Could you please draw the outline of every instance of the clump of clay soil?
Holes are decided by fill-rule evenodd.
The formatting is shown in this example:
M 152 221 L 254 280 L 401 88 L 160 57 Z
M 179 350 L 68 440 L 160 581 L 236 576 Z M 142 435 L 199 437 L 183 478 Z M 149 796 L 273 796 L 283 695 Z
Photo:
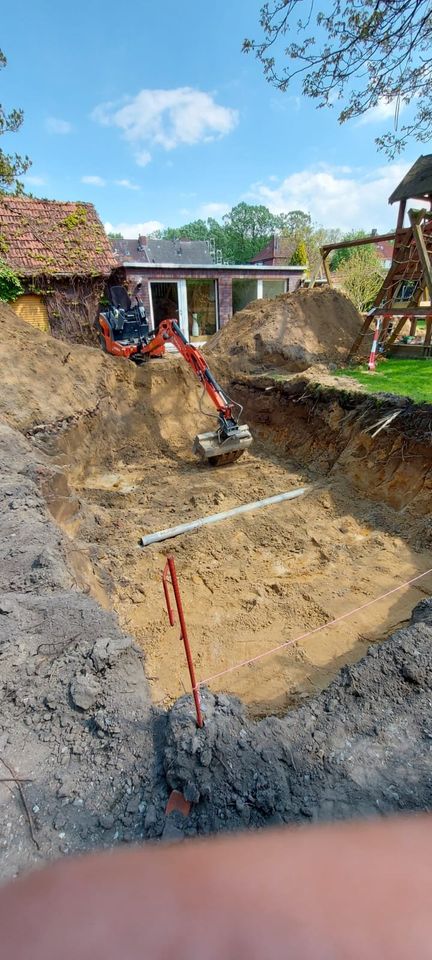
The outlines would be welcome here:
M 271 300 L 256 300 L 235 315 L 207 344 L 206 351 L 211 357 L 216 357 L 227 363 L 232 372 L 253 372 L 259 367 L 282 366 L 291 370 L 303 371 L 314 363 L 327 361 L 340 362 L 344 361 L 361 325 L 361 317 L 353 304 L 344 294 L 332 289 L 302 289 L 291 294 L 285 294 Z

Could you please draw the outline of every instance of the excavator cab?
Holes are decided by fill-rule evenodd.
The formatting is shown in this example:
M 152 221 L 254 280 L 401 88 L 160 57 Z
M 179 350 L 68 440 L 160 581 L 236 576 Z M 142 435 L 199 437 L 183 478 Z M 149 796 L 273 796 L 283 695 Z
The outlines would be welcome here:
M 109 302 L 107 308 L 100 313 L 97 323 L 97 330 L 99 342 L 103 350 L 113 355 L 126 357 L 139 362 L 146 358 L 144 351 L 152 337 L 145 308 L 138 296 L 138 292 L 141 287 L 140 282 L 135 288 L 133 295 L 135 302 L 132 301 L 125 287 L 120 285 L 116 285 L 109 288 Z M 154 351 L 154 356 L 164 355 L 164 346 L 158 351 Z
M 144 306 L 138 299 L 137 292 L 140 285 L 137 286 L 135 293 L 136 302 L 134 305 L 124 286 L 118 285 L 110 287 L 110 301 L 107 312 L 107 318 L 113 332 L 114 339 L 119 341 L 136 342 L 149 339 L 149 326 Z

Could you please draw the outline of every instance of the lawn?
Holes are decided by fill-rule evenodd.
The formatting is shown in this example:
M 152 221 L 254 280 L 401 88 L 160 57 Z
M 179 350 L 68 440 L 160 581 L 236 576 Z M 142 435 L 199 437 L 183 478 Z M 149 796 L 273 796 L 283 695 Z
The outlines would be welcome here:
M 366 366 L 354 368 L 347 368 L 337 371 L 337 376 L 348 376 L 353 378 L 364 386 L 370 393 L 385 392 L 411 397 L 415 401 L 432 403 L 432 359 L 420 360 L 384 359 L 377 362 L 377 372 L 369 373 Z

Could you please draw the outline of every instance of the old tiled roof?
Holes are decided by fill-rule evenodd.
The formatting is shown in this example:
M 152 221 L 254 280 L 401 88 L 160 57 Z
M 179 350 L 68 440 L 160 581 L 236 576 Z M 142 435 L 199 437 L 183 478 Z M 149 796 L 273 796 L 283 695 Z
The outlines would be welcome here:
M 389 203 L 391 204 L 398 200 L 407 199 L 422 198 L 423 196 L 432 194 L 432 155 L 421 155 L 407 173 L 399 185 L 393 192 L 389 198 Z
M 117 239 L 112 240 L 112 247 L 119 263 L 126 265 L 127 263 L 160 264 L 212 265 L 214 261 L 207 241 L 193 241 L 185 239 L 171 240 L 140 237 L 136 239 L 123 240 Z
M 20 196 L 2 195 L 0 199 L 0 258 L 22 276 L 50 275 L 55 276 L 108 276 L 117 263 L 112 251 L 110 242 L 92 204 L 43 200 Z

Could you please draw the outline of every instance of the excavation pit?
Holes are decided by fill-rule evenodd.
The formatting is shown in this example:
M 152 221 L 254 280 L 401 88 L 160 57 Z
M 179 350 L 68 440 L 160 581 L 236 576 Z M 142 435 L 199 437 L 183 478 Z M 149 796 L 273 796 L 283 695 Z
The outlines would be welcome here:
M 347 427 L 340 427 L 347 415 L 342 395 L 300 398 L 304 385 L 291 398 L 276 380 L 236 385 L 256 441 L 238 462 L 212 471 L 191 455 L 191 438 L 203 425 L 199 391 L 180 361 L 172 358 L 160 366 L 149 366 L 137 372 L 132 401 L 107 397 L 106 408 L 72 426 L 51 444 L 51 456 L 67 477 L 68 495 L 48 495 L 51 512 L 70 534 L 71 562 L 76 564 L 77 575 L 98 598 L 117 612 L 122 628 L 131 633 L 144 652 L 147 675 L 155 703 L 167 708 L 190 687 L 178 629 L 168 627 L 160 578 L 168 551 L 175 556 L 198 679 L 224 674 L 209 683 L 213 692 L 222 691 L 241 697 L 253 717 L 281 714 L 326 687 L 343 665 L 359 661 L 371 644 L 384 639 L 408 619 L 414 604 L 432 591 L 431 576 L 362 610 L 356 609 L 430 567 L 430 553 L 424 537 L 421 502 L 428 495 L 421 477 L 427 466 L 418 461 L 419 482 L 409 492 L 403 472 L 397 481 L 396 461 L 388 477 L 381 475 L 395 457 L 395 436 L 383 433 L 371 441 L 359 396 L 357 417 L 351 400 Z M 146 549 L 138 546 L 142 535 L 305 485 L 311 485 L 306 497 L 240 516 Z M 353 610 L 353 616 L 245 667 L 233 668 Z M 380 412 L 370 409 L 368 422 L 379 421 Z M 336 448 L 329 434 L 339 435 Z
M 167 801 L 173 788 L 190 796 L 191 812 L 176 829 L 186 837 L 229 829 L 430 809 L 430 694 L 432 625 L 428 595 L 432 589 L 431 575 L 340 622 L 237 671 L 230 667 L 317 628 L 431 567 L 431 410 L 400 398 L 368 397 L 324 372 L 290 375 L 286 367 L 229 374 L 220 357 L 210 361 L 213 370 L 244 408 L 256 442 L 244 457 L 230 466 L 211 471 L 191 456 L 194 434 L 212 426 L 200 409 L 200 395 L 190 371 L 175 357 L 140 369 L 95 349 L 64 343 L 32 329 L 0 305 L 3 390 L 0 396 L 1 507 L 0 608 L 2 635 L 2 758 L 22 776 L 30 821 L 14 786 L 2 784 L 0 844 L 5 854 L 0 870 L 2 880 L 40 861 L 69 853 L 168 836 Z M 160 578 L 168 550 L 175 556 L 199 680 L 229 670 L 202 690 L 205 727 L 197 731 L 191 695 L 172 701 L 190 687 L 178 630 L 169 628 Z M 144 533 L 306 484 L 311 485 L 309 496 L 237 518 L 145 550 L 138 543 Z M 246 706 L 225 693 L 240 694 Z

